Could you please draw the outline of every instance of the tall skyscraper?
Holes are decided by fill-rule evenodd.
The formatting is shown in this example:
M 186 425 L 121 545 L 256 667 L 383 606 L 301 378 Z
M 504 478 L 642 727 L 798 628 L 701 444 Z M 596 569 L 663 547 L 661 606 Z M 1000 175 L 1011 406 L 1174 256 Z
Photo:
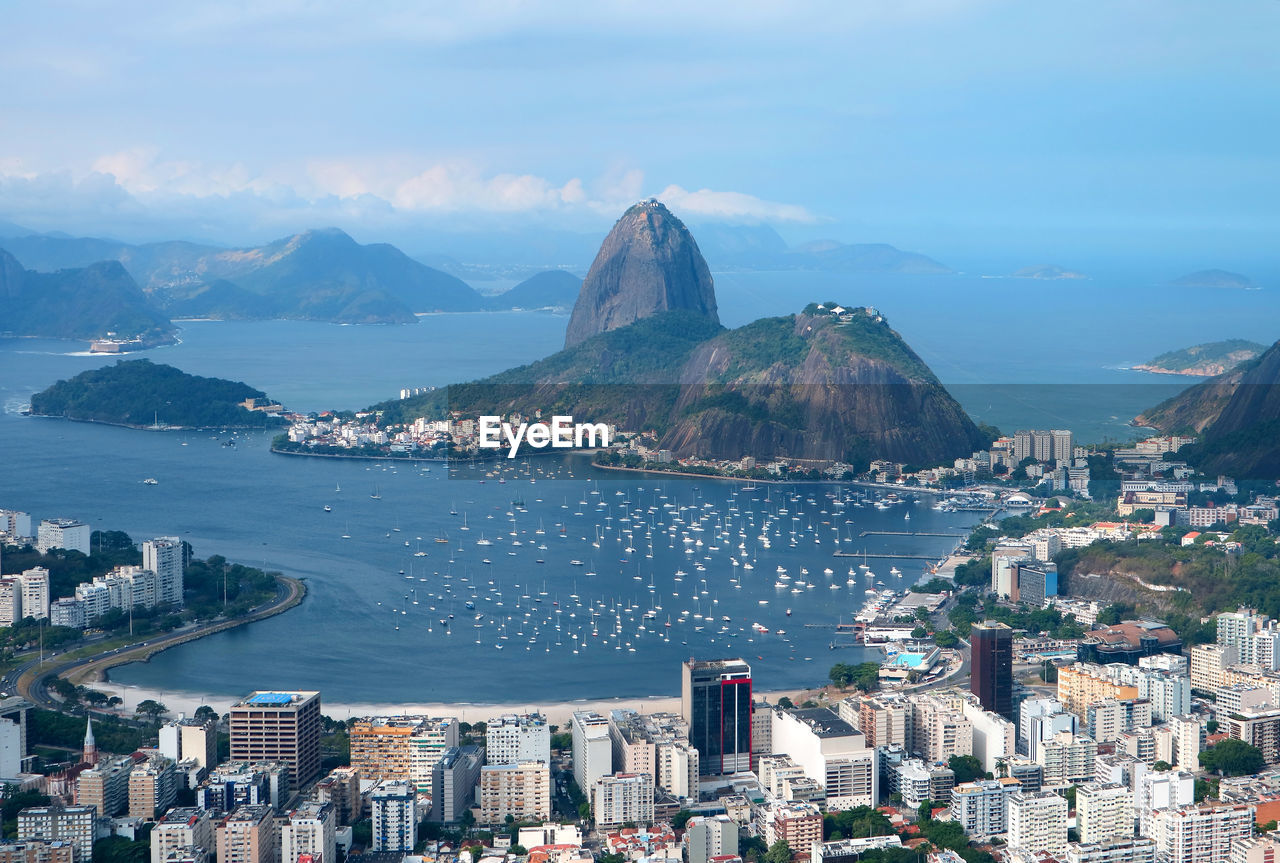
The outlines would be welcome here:
M 751 770 L 752 705 L 751 667 L 741 659 L 701 661 L 691 659 L 682 666 L 682 714 L 689 727 L 690 741 L 700 754 L 700 774 L 711 776 Z
M 318 777 L 320 770 L 320 741 L 322 730 L 319 692 L 311 691 L 289 692 L 255 692 L 230 708 L 230 759 L 237 761 L 284 761 L 289 765 L 291 787 L 300 788 Z
M 1015 719 L 1012 702 L 1012 629 L 1006 624 L 994 621 L 973 624 L 971 632 L 972 663 L 971 678 L 971 692 L 977 695 L 983 708 L 997 713 L 1011 720 Z

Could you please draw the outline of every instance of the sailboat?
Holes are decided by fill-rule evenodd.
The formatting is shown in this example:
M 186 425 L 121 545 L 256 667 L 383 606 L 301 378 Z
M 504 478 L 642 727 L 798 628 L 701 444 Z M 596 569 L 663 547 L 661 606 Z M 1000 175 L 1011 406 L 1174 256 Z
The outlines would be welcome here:
M 381 495 L 378 487 L 375 483 L 373 490 L 370 495 L 370 498 L 376 500 L 381 500 Z

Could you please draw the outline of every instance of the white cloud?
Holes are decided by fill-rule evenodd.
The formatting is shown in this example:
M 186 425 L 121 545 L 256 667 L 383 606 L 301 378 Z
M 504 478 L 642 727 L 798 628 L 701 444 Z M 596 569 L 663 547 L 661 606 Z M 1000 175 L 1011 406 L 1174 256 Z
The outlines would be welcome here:
M 419 218 L 457 214 L 498 217 L 527 214 L 593 221 L 616 216 L 627 206 L 653 192 L 642 170 L 616 166 L 594 181 L 573 177 L 560 181 L 529 173 L 487 171 L 471 160 L 440 161 L 426 166 L 406 155 L 374 160 L 319 159 L 257 172 L 240 163 L 210 165 L 182 159 L 165 159 L 155 148 L 139 147 L 99 155 L 80 172 L 64 171 L 40 172 L 17 158 L 0 159 L 0 217 L 49 229 L 69 230 L 107 215 L 160 224 L 179 215 L 216 231 L 220 225 L 326 224 L 332 221 L 408 224 Z M 725 220 L 811 222 L 816 218 L 803 206 L 768 201 L 743 192 L 700 189 L 693 191 L 669 184 L 658 196 L 679 213 Z M 69 225 L 54 222 L 60 212 Z
M 657 196 L 675 210 L 705 217 L 732 221 L 741 220 L 760 222 L 774 222 L 778 221 L 811 223 L 817 221 L 816 217 L 803 206 L 766 201 L 748 194 L 701 189 L 694 191 L 689 191 L 677 185 L 669 185 Z

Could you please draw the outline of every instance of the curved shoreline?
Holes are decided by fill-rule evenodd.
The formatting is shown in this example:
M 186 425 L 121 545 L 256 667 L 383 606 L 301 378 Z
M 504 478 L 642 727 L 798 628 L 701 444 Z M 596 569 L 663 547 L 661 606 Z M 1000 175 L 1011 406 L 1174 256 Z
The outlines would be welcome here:
M 32 418 L 61 420 L 66 421 L 153 432 L 194 431 L 269 431 L 279 426 L 218 426 L 140 425 L 87 418 L 42 414 L 29 411 L 24 414 Z
M 61 709 L 63 705 L 48 696 L 47 688 L 49 681 L 56 677 L 64 677 L 76 685 L 108 681 L 108 670 L 117 666 L 146 661 L 159 652 L 221 632 L 279 615 L 299 605 L 307 595 L 307 585 L 300 579 L 283 575 L 275 575 L 279 591 L 276 597 L 241 617 L 213 622 L 193 629 L 176 631 L 159 636 L 156 640 L 98 653 L 50 666 L 30 663 L 18 677 L 16 687 L 18 693 L 39 707 Z

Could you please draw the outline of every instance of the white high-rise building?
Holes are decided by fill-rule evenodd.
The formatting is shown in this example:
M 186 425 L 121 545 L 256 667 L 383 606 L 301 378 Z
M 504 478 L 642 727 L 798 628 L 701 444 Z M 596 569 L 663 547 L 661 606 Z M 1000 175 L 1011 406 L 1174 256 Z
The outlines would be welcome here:
M 163 863 L 172 854 L 185 854 L 194 856 L 191 850 L 197 848 L 212 853 L 215 843 L 213 826 L 209 811 L 195 808 L 171 808 L 153 827 L 150 836 L 151 863 Z
M 1160 810 L 1190 806 L 1194 801 L 1194 774 L 1183 770 L 1170 771 L 1149 772 L 1141 776 L 1136 786 L 1135 807 L 1139 822 L 1139 834 L 1150 837 L 1154 835 L 1154 813 Z
M 485 750 L 486 763 L 492 765 L 513 764 L 526 761 L 539 761 L 550 764 L 550 729 L 545 716 L 538 714 L 508 714 L 492 719 L 486 723 L 485 740 Z
M 865 736 L 828 708 L 809 709 L 773 712 L 772 730 L 773 754 L 788 754 L 809 779 L 818 783 L 825 791 L 827 809 L 832 810 L 850 809 L 859 806 L 874 806 L 878 799 L 878 770 L 876 749 L 866 747 Z
M 1255 809 L 1250 804 L 1191 806 L 1158 810 L 1153 817 L 1151 838 L 1155 840 L 1158 858 L 1166 863 L 1221 863 L 1230 859 L 1234 842 L 1252 837 Z
M 592 800 L 593 813 L 597 827 L 607 829 L 631 822 L 637 824 L 651 824 L 654 819 L 655 788 L 652 776 L 645 774 L 610 774 L 599 778 L 593 787 Z
M 985 771 L 995 774 L 999 763 L 1016 754 L 1016 744 L 1017 728 L 1014 723 L 997 713 L 983 709 L 978 701 L 966 699 L 963 706 L 963 713 L 970 722 L 972 739 L 972 755 L 982 762 Z
M 280 825 L 281 858 L 279 863 L 296 863 L 304 855 L 310 856 L 316 863 L 334 863 L 336 859 L 336 816 L 333 804 L 325 802 L 306 802 L 287 815 Z
M 183 544 L 179 537 L 160 537 L 142 542 L 143 568 L 154 572 L 157 577 L 157 602 L 181 606 L 183 602 L 185 567 Z
M 1241 608 L 1234 612 L 1222 612 L 1216 617 L 1217 643 L 1222 646 L 1235 648 L 1238 662 L 1242 664 L 1254 664 L 1254 636 L 1265 628 L 1269 619 L 1267 615 L 1259 615 L 1252 609 Z
M 1034 853 L 1044 851 L 1055 857 L 1061 858 L 1067 847 L 1067 825 L 1068 805 L 1064 798 L 1052 792 L 1043 791 L 1031 793 L 1015 792 L 1008 799 L 1008 828 L 1006 840 L 1009 847 Z
M 1174 743 L 1174 756 L 1173 765 L 1192 771 L 1199 769 L 1199 753 L 1203 750 L 1206 736 L 1205 728 L 1198 717 L 1192 714 L 1169 717 L 1168 724 L 1173 733 Z
M 1134 834 L 1134 794 L 1126 785 L 1086 782 L 1078 785 L 1076 801 L 1078 831 L 1081 844 L 1100 844 L 1132 838 Z
M 22 584 L 17 577 L 0 578 L 0 627 L 11 627 L 20 621 L 23 617 L 22 594 Z
M 590 798 L 597 781 L 602 777 L 612 773 L 612 746 L 609 723 L 605 717 L 593 711 L 576 711 L 573 715 L 571 725 L 572 734 L 574 778 L 583 794 Z
M 372 817 L 373 842 L 371 850 L 375 852 L 412 852 L 416 843 L 417 818 L 415 804 L 415 791 L 407 781 L 383 780 L 370 793 Z
M 32 537 L 32 523 L 31 516 L 25 512 L 0 509 L 0 531 L 9 541 L 14 542 L 20 539 L 28 539 Z
M 85 523 L 71 519 L 56 518 L 44 520 L 39 524 L 37 538 L 37 549 L 42 553 L 48 553 L 51 549 L 58 548 L 77 551 L 87 556 L 90 554 L 90 527 Z
M 1193 645 L 1189 650 L 1190 677 L 1192 688 L 1203 692 L 1214 693 L 1225 683 L 1225 672 L 1228 667 L 1238 663 L 1238 652 L 1235 647 L 1216 644 Z
M 18 577 L 22 583 L 23 603 L 23 616 L 38 619 L 48 619 L 50 615 L 50 574 L 48 570 L 42 567 L 35 567 L 24 571 Z

